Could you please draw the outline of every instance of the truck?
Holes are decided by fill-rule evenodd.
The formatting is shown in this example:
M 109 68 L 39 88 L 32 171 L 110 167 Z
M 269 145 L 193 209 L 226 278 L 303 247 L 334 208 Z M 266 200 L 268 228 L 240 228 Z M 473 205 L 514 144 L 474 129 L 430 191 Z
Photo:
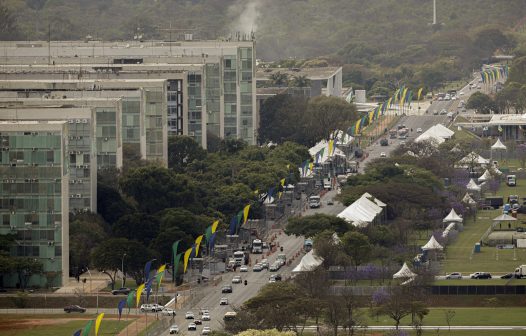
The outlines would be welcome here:
M 516 175 L 507 175 L 506 180 L 506 184 L 509 186 L 516 186 Z
M 261 240 L 259 239 L 254 239 L 252 243 L 252 253 L 256 254 L 260 254 L 263 253 L 263 244 Z
M 307 252 L 311 251 L 313 246 L 313 242 L 312 239 L 308 239 L 308 238 L 304 240 L 304 248 L 305 252 Z
M 323 183 L 323 188 L 329 190 L 333 189 L 332 188 L 331 179 L 329 176 L 328 178 L 324 178 Z
M 319 208 L 321 204 L 321 200 L 320 196 L 316 195 L 314 195 L 309 197 L 309 207 L 312 208 Z
M 515 269 L 514 273 L 514 277 L 517 278 L 521 278 L 526 277 L 526 265 L 521 265 Z
M 278 254 L 277 259 L 275 260 L 280 261 L 281 265 L 285 265 L 286 263 L 286 255 L 284 254 Z
M 245 260 L 245 253 L 242 251 L 236 251 L 233 253 L 233 257 L 236 266 L 242 266 Z

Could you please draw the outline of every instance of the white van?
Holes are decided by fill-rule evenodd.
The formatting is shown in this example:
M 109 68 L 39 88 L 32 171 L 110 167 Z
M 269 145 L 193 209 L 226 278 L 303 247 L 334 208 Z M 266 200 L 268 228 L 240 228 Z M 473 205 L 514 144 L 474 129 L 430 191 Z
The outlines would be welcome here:
M 314 195 L 309 197 L 309 207 L 312 208 L 319 208 L 321 204 L 321 200 L 320 196 L 316 195 Z
M 516 186 L 516 175 L 507 175 L 506 180 L 506 184 L 509 186 Z

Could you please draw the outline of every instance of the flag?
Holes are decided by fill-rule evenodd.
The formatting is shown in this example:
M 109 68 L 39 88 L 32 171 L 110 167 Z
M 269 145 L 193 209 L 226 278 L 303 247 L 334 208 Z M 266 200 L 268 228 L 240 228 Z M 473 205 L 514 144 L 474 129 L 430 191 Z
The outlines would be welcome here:
M 368 114 L 368 118 L 369 124 L 371 124 L 374 116 L 375 110 L 371 111 Z
M 309 168 L 312 173 L 313 171 L 313 167 L 314 165 L 311 161 L 309 164 Z
M 146 283 L 149 279 L 150 272 L 152 261 L 151 259 L 150 261 L 149 261 L 145 264 L 144 275 L 145 281 Z
M 151 293 L 151 288 L 153 281 L 155 277 L 153 277 L 149 279 L 146 285 L 146 292 L 147 302 L 149 301 L 149 297 Z
M 282 186 L 284 186 L 286 181 L 286 178 L 284 178 L 280 180 L 281 187 Z
M 180 253 L 175 256 L 174 261 L 173 271 L 174 277 L 175 278 L 179 269 L 179 265 L 181 257 L 183 254 L 184 253 Z
M 120 320 L 122 315 L 122 311 L 126 304 L 127 300 L 125 299 L 121 300 L 118 304 L 118 308 L 119 320 Z
M 243 224 L 245 224 L 247 222 L 250 208 L 250 203 L 249 205 L 245 206 L 243 210 Z M 282 179 L 281 184 L 283 187 L 286 179 Z
M 360 127 L 361 119 L 358 119 L 356 123 L 355 124 L 355 134 L 359 134 L 360 130 Z
M 80 330 L 75 331 L 73 335 L 74 336 L 81 336 L 82 329 L 78 329 Z
M 177 240 L 177 241 L 173 243 L 172 248 L 172 252 L 174 260 L 176 255 L 177 255 L 178 251 L 178 246 L 180 242 L 180 240 Z
M 286 166 L 289 171 L 290 169 L 290 164 L 287 164 Z
M 209 244 L 210 248 L 210 251 L 212 251 L 214 247 L 216 234 L 215 232 L 211 237 Z
M 236 219 L 237 217 L 237 224 L 239 227 L 242 222 L 242 220 L 244 216 L 244 210 L 240 210 L 237 214 Z
M 209 226 L 205 231 L 205 238 L 207 243 L 208 243 L 212 234 L 212 226 Z
M 187 268 L 188 264 L 188 261 L 190 257 L 191 251 L 192 253 L 192 248 L 190 248 L 185 251 L 183 260 L 184 262 L 183 273 L 186 273 Z
M 157 288 L 159 288 L 161 284 L 162 280 L 163 277 L 165 272 L 166 266 L 166 264 L 162 265 L 161 265 L 157 271 L 156 277 Z
M 279 192 L 278 193 L 278 199 L 281 199 L 283 193 L 281 191 Z
M 104 313 L 101 313 L 97 316 L 96 320 L 95 325 L 95 335 L 98 336 L 98 332 L 99 332 L 100 325 L 104 316 Z
M 329 157 L 331 155 L 333 151 L 334 142 L 331 138 L 331 140 L 329 140 L 328 145 L 328 153 Z
M 267 197 L 270 203 L 270 200 L 273 196 L 275 188 L 276 187 L 271 187 L 267 193 Z M 303 167 L 302 168 L 303 170 Z
M 324 158 L 323 157 L 325 148 L 322 148 L 320 151 L 320 159 Z
M 133 302 L 134 297 L 136 292 L 134 291 L 136 290 L 132 290 L 128 295 L 126 300 L 126 304 L 129 309 L 131 309 Z
M 88 322 L 84 328 L 82 332 L 82 335 L 87 336 L 89 335 L 91 329 L 93 324 L 93 320 L 92 320 L 88 321 Z
M 254 190 L 254 194 L 257 195 L 259 194 L 259 189 L 255 189 L 257 190 Z
M 407 104 L 410 105 L 412 101 L 413 95 L 413 91 L 409 91 L 408 95 L 407 96 Z
M 137 286 L 136 299 L 136 307 L 138 307 L 142 293 L 143 290 L 145 286 L 145 283 L 141 284 L 138 288 Z
M 387 103 L 387 106 L 388 108 L 392 106 L 393 101 L 393 97 L 390 97 Z
M 199 251 L 199 249 L 203 236 L 204 235 L 201 235 L 197 237 L 195 241 L 196 250 L 195 251 L 195 256 L 197 256 Z
M 420 88 L 418 91 L 417 96 L 417 100 L 420 101 L 421 96 L 423 89 L 424 88 Z
M 219 220 L 217 220 L 212 224 L 212 228 L 211 232 L 214 233 L 216 232 L 218 224 L 219 224 Z

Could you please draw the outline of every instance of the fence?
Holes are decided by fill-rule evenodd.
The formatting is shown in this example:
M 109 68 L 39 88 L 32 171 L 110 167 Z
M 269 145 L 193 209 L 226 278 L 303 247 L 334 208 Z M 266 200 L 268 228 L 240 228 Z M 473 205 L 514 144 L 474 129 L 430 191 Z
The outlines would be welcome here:
M 522 285 L 513 285 L 509 286 L 499 285 L 484 285 L 462 286 L 457 286 L 450 285 L 446 286 L 431 286 L 431 294 L 436 295 L 513 295 L 526 294 L 526 286 Z

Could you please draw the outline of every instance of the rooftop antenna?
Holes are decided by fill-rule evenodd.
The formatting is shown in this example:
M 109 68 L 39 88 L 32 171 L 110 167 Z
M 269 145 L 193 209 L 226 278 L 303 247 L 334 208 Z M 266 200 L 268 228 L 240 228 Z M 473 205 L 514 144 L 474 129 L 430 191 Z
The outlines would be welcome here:
M 48 22 L 48 65 L 51 65 L 51 50 L 50 46 L 51 42 L 51 24 L 52 23 Z
M 436 0 L 433 0 L 433 25 L 436 25 L 437 24 L 437 20 L 436 5 Z

